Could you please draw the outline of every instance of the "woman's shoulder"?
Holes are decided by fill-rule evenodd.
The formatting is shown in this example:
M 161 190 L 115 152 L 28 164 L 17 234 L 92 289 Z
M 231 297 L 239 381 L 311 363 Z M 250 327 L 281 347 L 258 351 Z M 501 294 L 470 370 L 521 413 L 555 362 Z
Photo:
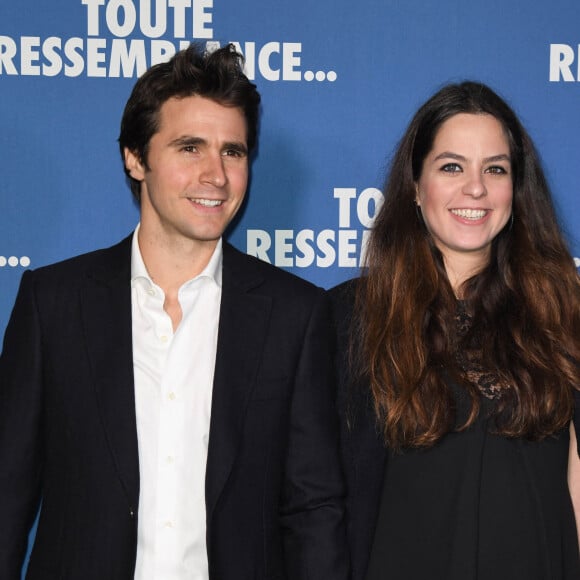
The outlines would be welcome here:
M 352 278 L 341 283 L 328 290 L 328 294 L 330 298 L 334 311 L 342 313 L 352 312 L 354 305 L 356 293 L 358 287 L 360 283 L 360 278 Z

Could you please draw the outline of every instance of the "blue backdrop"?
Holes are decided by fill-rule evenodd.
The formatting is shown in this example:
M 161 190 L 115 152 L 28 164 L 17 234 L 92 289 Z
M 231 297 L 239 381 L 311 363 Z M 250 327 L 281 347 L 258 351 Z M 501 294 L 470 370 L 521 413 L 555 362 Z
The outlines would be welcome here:
M 361 0 L 295 0 L 288 2 L 205 0 L 1 0 L 0 13 L 0 336 L 4 332 L 22 271 L 116 242 L 133 229 L 139 216 L 125 181 L 116 141 L 121 113 L 136 78 L 143 70 L 194 39 L 210 43 L 236 42 L 247 59 L 247 71 L 263 94 L 263 116 L 258 157 L 255 162 L 248 201 L 229 236 L 233 244 L 327 288 L 356 274 L 362 243 L 374 216 L 388 159 L 416 108 L 444 83 L 468 78 L 487 82 L 514 106 L 539 148 L 574 255 L 580 256 L 578 182 L 580 143 L 580 2 L 569 0 L 530 2 L 526 0 L 425 1 Z

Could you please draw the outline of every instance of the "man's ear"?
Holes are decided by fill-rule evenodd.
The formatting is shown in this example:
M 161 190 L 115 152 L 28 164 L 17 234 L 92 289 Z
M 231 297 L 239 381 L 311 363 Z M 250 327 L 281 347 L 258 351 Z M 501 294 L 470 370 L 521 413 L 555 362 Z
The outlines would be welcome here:
M 145 168 L 140 158 L 137 153 L 132 151 L 127 148 L 124 148 L 124 160 L 125 166 L 131 177 L 138 181 L 143 181 L 145 174 Z

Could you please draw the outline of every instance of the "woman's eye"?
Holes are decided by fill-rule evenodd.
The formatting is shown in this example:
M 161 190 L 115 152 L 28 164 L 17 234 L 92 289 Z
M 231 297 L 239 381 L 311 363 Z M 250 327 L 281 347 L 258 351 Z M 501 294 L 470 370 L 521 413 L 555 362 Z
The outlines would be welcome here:
M 444 165 L 441 169 L 442 171 L 450 173 L 457 173 L 461 171 L 462 170 L 459 164 L 455 163 L 449 163 Z
M 507 174 L 508 172 L 505 167 L 499 166 L 491 166 L 486 169 L 487 174 L 488 173 L 495 174 Z

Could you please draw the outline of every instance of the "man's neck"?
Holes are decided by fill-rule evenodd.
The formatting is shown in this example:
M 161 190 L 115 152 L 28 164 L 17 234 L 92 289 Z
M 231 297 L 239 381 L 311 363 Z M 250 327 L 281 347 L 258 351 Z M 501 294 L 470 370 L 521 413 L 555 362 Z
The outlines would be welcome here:
M 189 240 L 183 238 L 173 239 L 163 236 L 154 235 L 141 225 L 138 234 L 139 247 L 144 264 L 151 278 L 164 292 L 166 296 L 171 295 L 176 296 L 179 289 L 184 283 L 201 273 L 209 262 L 215 250 L 218 240 L 205 241 Z
M 188 281 L 192 279 L 202 272 L 209 262 L 215 250 L 218 240 L 201 242 L 180 237 L 173 238 L 161 235 L 155 235 L 141 225 L 138 232 L 138 241 L 140 253 L 147 271 L 153 282 L 163 290 L 165 298 L 163 308 L 170 318 L 175 333 L 182 319 L 182 309 L 179 300 L 179 289 Z

